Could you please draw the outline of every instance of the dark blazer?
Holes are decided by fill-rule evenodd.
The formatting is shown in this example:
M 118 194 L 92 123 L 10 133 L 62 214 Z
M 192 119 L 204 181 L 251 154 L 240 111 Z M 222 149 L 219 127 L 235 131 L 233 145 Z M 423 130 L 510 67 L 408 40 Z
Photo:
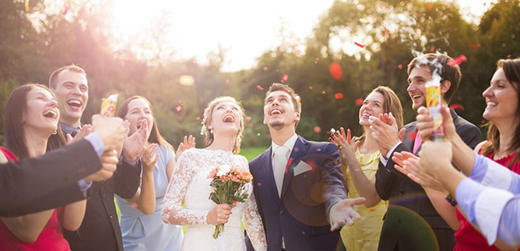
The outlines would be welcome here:
M 339 201 L 347 198 L 347 186 L 340 168 L 339 156 L 337 148 L 334 144 L 327 142 L 310 142 L 299 136 L 289 158 L 282 188 L 282 199 L 279 198 L 273 174 L 272 159 L 272 149 L 270 148 L 250 162 L 250 170 L 253 176 L 254 193 L 264 225 L 269 250 L 282 250 L 282 235 L 284 238 L 285 250 L 335 250 L 340 238 L 339 231 L 331 232 L 328 220 L 328 213 L 332 206 Z M 295 169 L 302 161 L 312 168 L 295 176 Z M 248 250 L 252 249 L 248 238 Z
M 96 250 L 108 250 L 112 251 L 117 250 L 123 251 L 122 239 L 122 235 L 114 202 L 114 194 L 118 194 L 120 197 L 128 199 L 134 196 L 138 188 L 141 170 L 141 164 L 135 167 L 125 161 L 121 158 L 113 177 L 103 182 L 92 184 L 92 195 L 87 201 L 87 205 L 85 215 L 82 223 L 80 227 L 77 231 L 71 232 L 63 229 L 63 233 L 70 245 L 71 250 L 83 250 L 87 251 Z
M 80 190 L 77 184 L 77 181 L 99 170 L 101 166 L 100 160 L 92 146 L 87 140 L 82 140 L 62 148 L 49 152 L 45 155 L 34 158 L 29 158 L 23 159 L 15 163 L 11 161 L 5 164 L 0 165 L 0 217 L 11 217 L 24 215 L 58 207 L 74 202 L 85 199 L 85 195 Z
M 421 186 L 417 184 L 394 168 L 395 162 L 390 159 L 385 167 L 380 161 L 378 170 L 376 174 L 376 189 L 379 196 L 384 200 L 389 200 L 389 207 L 384 220 L 379 245 L 379 250 L 452 250 L 455 245 L 454 235 L 454 231 L 437 212 L 428 198 Z M 457 132 L 466 144 L 473 148 L 481 141 L 481 132 L 477 127 L 459 116 L 452 109 L 451 113 Z M 403 142 L 396 148 L 394 152 L 412 152 L 414 145 L 415 136 L 417 132 L 416 121 L 403 126 L 406 130 Z

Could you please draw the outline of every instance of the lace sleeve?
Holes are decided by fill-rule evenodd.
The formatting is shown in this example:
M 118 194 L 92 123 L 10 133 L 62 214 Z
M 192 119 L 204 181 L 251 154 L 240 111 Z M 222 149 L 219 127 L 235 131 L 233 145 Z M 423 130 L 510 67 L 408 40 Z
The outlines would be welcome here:
M 174 168 L 165 196 L 164 205 L 162 211 L 162 218 L 164 222 L 177 225 L 190 225 L 207 224 L 207 215 L 210 210 L 203 210 L 187 209 L 182 207 L 185 195 L 189 184 L 196 171 L 196 168 L 194 164 L 196 159 L 196 155 L 193 151 L 187 150 L 180 157 Z
M 254 250 L 260 251 L 267 250 L 267 243 L 264 229 L 262 220 L 260 215 L 258 209 L 255 197 L 252 188 L 251 191 L 251 195 L 248 199 L 245 206 L 243 213 L 243 219 L 244 225 L 252 245 L 253 245 Z M 244 157 L 245 165 L 248 168 L 248 162 Z

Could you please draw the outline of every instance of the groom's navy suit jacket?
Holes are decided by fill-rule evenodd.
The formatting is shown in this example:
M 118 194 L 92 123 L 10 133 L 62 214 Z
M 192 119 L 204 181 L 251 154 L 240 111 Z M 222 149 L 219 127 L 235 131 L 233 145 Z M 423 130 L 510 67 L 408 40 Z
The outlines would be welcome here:
M 339 154 L 336 146 L 328 142 L 310 142 L 298 136 L 288 161 L 280 198 L 278 194 L 273 174 L 272 159 L 272 151 L 271 147 L 259 156 L 250 162 L 250 170 L 253 176 L 254 193 L 263 222 L 269 250 L 282 250 L 282 235 L 284 240 L 286 250 L 334 250 L 340 240 L 339 231 L 331 232 L 328 220 L 328 213 L 333 205 L 339 201 L 347 198 L 347 186 L 340 168 Z M 253 250 L 248 238 L 248 250 Z

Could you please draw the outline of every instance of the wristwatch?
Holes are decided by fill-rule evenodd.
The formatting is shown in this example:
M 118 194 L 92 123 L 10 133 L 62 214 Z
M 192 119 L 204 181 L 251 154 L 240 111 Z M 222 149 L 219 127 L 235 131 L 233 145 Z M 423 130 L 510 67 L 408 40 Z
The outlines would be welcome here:
M 454 198 L 450 196 L 452 195 L 448 195 L 445 199 L 453 206 L 454 206 L 458 205 L 457 200 Z

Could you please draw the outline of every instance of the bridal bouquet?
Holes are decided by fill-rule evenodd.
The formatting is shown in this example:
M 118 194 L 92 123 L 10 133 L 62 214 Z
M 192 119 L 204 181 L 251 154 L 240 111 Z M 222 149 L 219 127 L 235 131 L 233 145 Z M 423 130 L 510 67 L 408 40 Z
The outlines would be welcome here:
M 217 204 L 221 204 L 225 203 L 229 204 L 232 208 L 236 206 L 238 202 L 243 202 L 247 199 L 248 193 L 244 190 L 246 189 L 245 184 L 250 183 L 253 177 L 250 172 L 234 166 L 227 165 L 223 165 L 212 170 L 209 175 L 208 178 L 212 179 L 210 186 L 214 188 L 209 198 Z M 214 239 L 216 239 L 224 229 L 224 225 L 217 225 L 213 235 Z

